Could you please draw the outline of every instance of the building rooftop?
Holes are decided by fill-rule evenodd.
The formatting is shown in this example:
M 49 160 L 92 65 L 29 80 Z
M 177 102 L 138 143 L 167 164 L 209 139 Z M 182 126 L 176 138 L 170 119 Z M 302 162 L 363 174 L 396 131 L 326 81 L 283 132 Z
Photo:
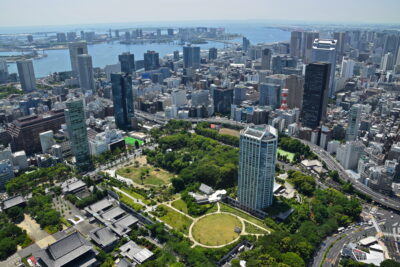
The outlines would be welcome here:
M 153 256 L 153 253 L 146 248 L 143 248 L 138 245 L 134 242 L 133 241 L 129 241 L 120 247 L 121 255 L 122 255 L 134 261 L 139 264 L 141 264 Z
M 53 267 L 59 267 L 68 265 L 75 266 L 90 266 L 97 261 L 95 258 L 96 252 L 92 248 L 89 242 L 80 234 L 80 233 L 76 232 L 72 234 L 61 239 L 50 245 L 46 248 L 39 251 L 33 254 L 35 258 L 37 258 L 39 262 L 46 266 Z
M 21 196 L 16 196 L 9 198 L 3 201 L 2 204 L 2 209 L 5 210 L 21 204 L 26 202 L 25 198 Z
M 117 236 L 108 228 L 106 227 L 102 227 L 104 228 L 97 228 L 91 231 L 90 234 L 90 238 L 97 244 L 104 248 L 110 245 L 111 245 L 118 240 L 119 240 Z

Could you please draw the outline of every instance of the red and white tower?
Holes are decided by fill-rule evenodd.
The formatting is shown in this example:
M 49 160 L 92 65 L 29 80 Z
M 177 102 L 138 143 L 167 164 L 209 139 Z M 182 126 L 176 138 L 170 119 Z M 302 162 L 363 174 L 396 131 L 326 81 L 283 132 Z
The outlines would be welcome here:
M 283 110 L 287 110 L 288 108 L 287 103 L 287 99 L 289 91 L 289 90 L 285 88 L 281 90 L 281 104 L 280 109 Z

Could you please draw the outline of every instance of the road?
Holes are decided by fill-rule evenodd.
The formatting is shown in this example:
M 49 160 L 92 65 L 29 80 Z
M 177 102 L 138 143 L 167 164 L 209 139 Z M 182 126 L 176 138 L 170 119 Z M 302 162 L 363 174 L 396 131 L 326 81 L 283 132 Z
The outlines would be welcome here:
M 376 202 L 383 206 L 390 208 L 397 211 L 400 211 L 400 201 L 396 199 L 383 195 L 373 190 L 367 186 L 361 183 L 349 175 L 347 173 L 341 165 L 326 151 L 320 147 L 313 144 L 307 141 L 298 139 L 299 140 L 310 147 L 312 151 L 320 157 L 326 164 L 330 170 L 336 170 L 343 179 L 348 182 L 351 182 L 356 190 L 372 198 Z
M 337 235 L 328 237 L 321 245 L 320 249 L 314 259 L 312 266 L 317 267 L 321 266 L 321 262 L 323 262 L 322 266 L 325 267 L 337 266 L 339 262 L 339 257 L 342 249 L 345 244 L 352 242 L 356 242 L 361 239 L 367 236 L 375 236 L 376 232 L 374 227 L 369 226 L 366 228 L 360 228 L 348 229 L 342 233 Z

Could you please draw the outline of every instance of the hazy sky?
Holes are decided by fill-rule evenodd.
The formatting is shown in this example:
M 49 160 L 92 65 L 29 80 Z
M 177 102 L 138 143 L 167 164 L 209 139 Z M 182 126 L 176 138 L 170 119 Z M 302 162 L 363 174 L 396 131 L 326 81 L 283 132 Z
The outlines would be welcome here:
M 180 21 L 207 20 L 277 20 L 335 22 L 340 23 L 344 22 L 369 23 L 400 23 L 400 0 L 259 0 L 133 0 L 0 0 L 0 27 L 49 25 L 84 24 L 104 23 L 133 22 Z

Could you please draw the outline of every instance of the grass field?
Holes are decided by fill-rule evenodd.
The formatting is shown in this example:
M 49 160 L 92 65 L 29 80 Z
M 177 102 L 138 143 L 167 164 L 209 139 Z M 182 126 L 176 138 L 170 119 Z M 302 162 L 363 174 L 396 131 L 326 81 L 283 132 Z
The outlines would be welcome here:
M 130 195 L 134 198 L 142 200 L 143 202 L 144 203 L 148 205 L 150 204 L 150 200 L 146 199 L 145 197 L 140 194 L 136 192 L 131 189 L 127 188 L 121 188 L 119 189 Z
M 258 225 L 269 230 L 267 226 L 262 222 L 262 220 L 256 218 L 244 212 L 234 208 L 226 204 L 222 203 L 220 203 L 220 210 L 223 212 L 228 212 L 236 215 L 240 217 Z
M 293 162 L 294 156 L 296 154 L 289 152 L 288 152 L 278 148 L 277 153 L 282 156 L 286 156 L 289 161 L 292 162 Z
M 204 245 L 208 245 L 212 246 L 219 245 L 223 245 L 228 243 L 236 239 L 240 235 L 234 231 L 235 227 L 239 227 L 242 228 L 242 224 L 239 219 L 231 215 L 227 214 L 212 214 L 205 217 L 196 222 L 192 229 L 192 234 L 194 239 L 198 242 Z
M 185 202 L 183 200 L 179 199 L 180 200 L 176 200 L 170 204 L 172 205 L 172 206 L 180 211 L 185 213 L 189 215 L 187 206 Z M 206 212 L 205 214 L 208 214 L 216 212 L 218 209 L 218 208 L 215 202 L 211 204 L 206 204 L 210 206 L 210 207 Z M 192 215 L 191 215 L 189 216 L 194 217 L 199 217 L 203 215 L 196 216 Z
M 165 185 L 169 183 L 171 178 L 172 178 L 172 174 L 164 170 L 153 167 L 154 166 L 146 165 L 140 166 L 136 169 L 134 165 L 127 167 L 119 169 L 115 172 L 119 175 L 132 180 L 136 183 L 145 185 L 154 186 L 160 186 Z M 141 176 L 144 176 L 142 181 Z M 148 171 L 148 173 L 145 172 Z
M 219 131 L 220 134 L 224 134 L 233 136 L 240 137 L 240 133 L 239 131 L 227 128 L 221 128 Z
M 159 218 L 160 219 L 175 229 L 183 233 L 188 234 L 188 232 L 189 228 L 193 221 L 189 218 L 186 216 L 179 213 L 165 205 L 161 205 L 158 207 L 162 207 L 166 212 L 167 213 L 165 215 Z
M 143 145 L 144 142 L 141 140 L 130 137 L 125 137 L 124 139 L 126 144 L 132 146 L 134 146 L 135 145 L 135 141 L 139 141 L 138 142 L 140 146 Z
M 143 207 L 145 206 L 141 206 L 143 205 L 137 203 L 130 198 L 125 195 L 121 193 L 118 193 L 119 197 L 121 202 L 129 206 L 134 209 L 134 210 L 139 211 L 145 208 Z
M 269 233 L 265 231 L 247 222 L 245 222 L 245 231 L 250 234 L 267 234 Z
M 188 214 L 188 211 L 186 203 L 183 200 L 179 199 L 171 203 L 172 206 L 177 209 L 187 214 Z

